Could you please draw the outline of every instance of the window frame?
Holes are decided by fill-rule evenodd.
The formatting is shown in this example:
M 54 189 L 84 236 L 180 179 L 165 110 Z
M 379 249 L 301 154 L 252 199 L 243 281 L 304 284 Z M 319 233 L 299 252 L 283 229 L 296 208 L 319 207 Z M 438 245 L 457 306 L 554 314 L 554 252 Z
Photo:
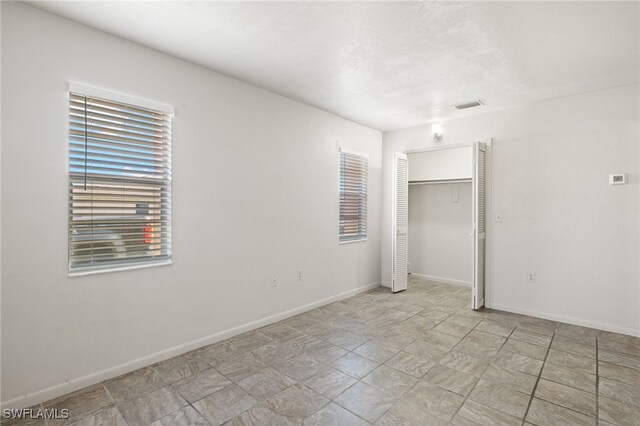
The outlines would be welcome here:
M 72 180 L 70 153 L 71 127 L 69 120 L 70 103 L 72 94 L 81 95 L 152 110 L 169 116 L 172 124 L 175 113 L 174 106 L 118 92 L 70 81 L 68 85 L 66 109 L 67 125 L 67 136 L 66 140 L 67 148 L 67 192 L 71 188 Z M 70 237 L 72 229 L 71 219 L 72 209 L 69 198 L 66 205 L 67 219 L 67 268 L 69 277 L 77 277 L 98 274 L 171 265 L 173 261 L 173 244 L 169 241 L 169 257 L 132 260 L 120 263 L 100 264 L 93 266 L 78 266 L 72 267 L 72 250 Z M 167 184 L 169 189 L 169 205 L 171 210 L 171 195 L 173 191 L 172 154 L 173 137 L 169 137 L 169 166 L 170 170 Z M 170 238 L 173 230 L 172 221 L 173 217 L 171 213 L 166 222 Z M 69 191 L 66 196 L 70 196 Z
M 368 211 L 369 207 L 368 200 L 368 194 L 369 184 L 368 180 L 369 176 L 369 153 L 341 148 L 340 147 L 338 159 L 338 203 L 338 245 L 357 243 L 362 242 L 366 242 L 368 238 Z M 364 225 L 364 236 L 359 236 L 358 238 L 344 239 L 340 232 L 340 212 L 342 209 L 342 192 L 340 187 L 340 183 L 342 179 L 342 153 L 362 157 L 366 162 L 366 175 L 365 182 L 366 188 L 365 197 L 365 207 L 366 211 Z

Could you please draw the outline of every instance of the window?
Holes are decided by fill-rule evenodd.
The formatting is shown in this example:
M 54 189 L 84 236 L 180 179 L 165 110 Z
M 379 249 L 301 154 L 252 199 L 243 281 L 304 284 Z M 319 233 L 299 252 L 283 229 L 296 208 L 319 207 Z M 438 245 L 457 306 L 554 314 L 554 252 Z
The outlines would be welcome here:
M 353 153 L 345 151 L 341 151 L 340 156 L 340 179 L 339 240 L 341 242 L 347 242 L 365 240 L 367 236 L 367 191 L 368 157 L 365 155 Z
M 172 112 L 170 108 L 143 101 L 77 85 L 71 85 L 69 101 L 69 270 L 71 275 L 167 263 L 171 263 L 171 122 Z M 123 98 L 130 102 L 120 102 Z

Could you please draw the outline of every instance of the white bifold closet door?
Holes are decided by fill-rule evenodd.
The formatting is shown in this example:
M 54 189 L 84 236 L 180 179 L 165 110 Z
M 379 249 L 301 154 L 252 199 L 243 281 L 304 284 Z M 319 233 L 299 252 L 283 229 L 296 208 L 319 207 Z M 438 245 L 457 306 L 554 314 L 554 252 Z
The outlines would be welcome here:
M 473 256 L 473 277 L 472 300 L 472 306 L 474 310 L 480 309 L 485 303 L 485 274 L 486 230 L 486 154 L 486 144 L 477 142 L 474 151 L 474 161 L 472 182 L 473 188 Z
M 406 154 L 398 152 L 394 153 L 393 164 L 393 174 L 394 178 L 393 191 L 392 245 L 393 251 L 392 292 L 399 292 L 407 289 L 408 271 L 408 172 L 408 158 Z

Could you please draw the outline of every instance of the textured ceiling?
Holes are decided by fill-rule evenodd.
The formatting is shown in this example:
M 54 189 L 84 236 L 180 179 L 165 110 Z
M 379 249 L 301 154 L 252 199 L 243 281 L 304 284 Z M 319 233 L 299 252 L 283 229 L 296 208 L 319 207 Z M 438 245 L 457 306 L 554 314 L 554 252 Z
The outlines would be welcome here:
M 156 49 L 379 130 L 389 130 L 417 125 L 434 120 L 513 106 L 639 82 L 640 23 L 639 2 L 214 2 L 86 2 L 27 2 L 37 7 Z M 482 98 L 488 105 L 466 112 L 453 111 L 450 105 Z

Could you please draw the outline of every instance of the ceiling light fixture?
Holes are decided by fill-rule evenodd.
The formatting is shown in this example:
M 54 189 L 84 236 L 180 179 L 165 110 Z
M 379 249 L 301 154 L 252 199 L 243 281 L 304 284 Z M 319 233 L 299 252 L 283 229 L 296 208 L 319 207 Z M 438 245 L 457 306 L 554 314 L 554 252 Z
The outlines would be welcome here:
M 443 137 L 442 130 L 442 125 L 440 124 L 433 124 L 432 126 L 432 130 L 434 142 L 438 142 L 442 141 Z

